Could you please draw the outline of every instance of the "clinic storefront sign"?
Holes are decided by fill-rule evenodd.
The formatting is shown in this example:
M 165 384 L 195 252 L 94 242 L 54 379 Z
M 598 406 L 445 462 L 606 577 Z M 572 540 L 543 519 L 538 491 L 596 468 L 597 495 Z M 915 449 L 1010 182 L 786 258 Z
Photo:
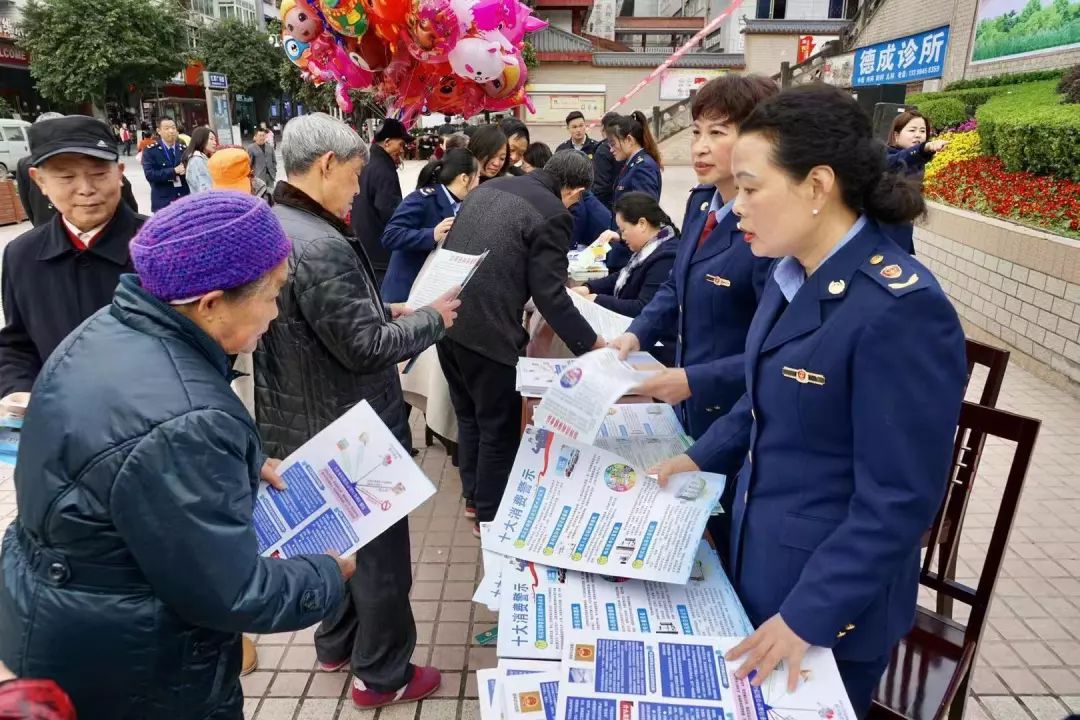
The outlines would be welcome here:
M 940 77 L 943 73 L 949 38 L 949 26 L 935 29 L 860 48 L 855 51 L 852 86 L 859 87 L 886 84 L 902 84 Z

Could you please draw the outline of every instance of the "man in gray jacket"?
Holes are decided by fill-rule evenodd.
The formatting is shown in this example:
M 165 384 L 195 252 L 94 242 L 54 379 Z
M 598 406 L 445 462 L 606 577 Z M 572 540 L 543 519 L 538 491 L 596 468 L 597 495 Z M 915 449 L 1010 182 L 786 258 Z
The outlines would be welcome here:
M 272 189 L 276 183 L 277 177 L 276 159 L 274 146 L 267 142 L 267 130 L 261 127 L 256 129 L 253 142 L 246 149 L 251 161 L 254 177 L 260 179 Z
M 279 312 L 255 353 L 256 414 L 265 449 L 273 456 L 285 457 L 360 401 L 367 400 L 407 451 L 412 445 L 396 364 L 418 354 L 441 338 L 456 318 L 457 290 L 414 312 L 402 306 L 383 306 L 369 259 L 350 242 L 351 230 L 343 220 L 358 189 L 360 171 L 368 156 L 368 147 L 350 127 L 326 114 L 318 113 L 289 120 L 280 141 L 287 178 L 274 191 L 274 211 L 292 242 L 286 283 L 277 298 Z M 406 517 L 361 549 L 356 555 L 357 569 L 345 602 L 321 625 L 314 638 L 321 668 L 331 671 L 351 664 L 354 701 L 361 709 L 417 700 L 436 691 L 441 680 L 437 669 L 411 665 L 417 635 L 409 599 L 412 579 L 408 522 Z

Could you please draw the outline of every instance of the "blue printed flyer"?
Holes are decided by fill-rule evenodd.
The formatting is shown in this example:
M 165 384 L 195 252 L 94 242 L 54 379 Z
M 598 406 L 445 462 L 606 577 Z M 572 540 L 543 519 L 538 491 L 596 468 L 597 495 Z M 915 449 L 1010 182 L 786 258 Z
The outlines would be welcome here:
M 288 485 L 286 491 L 277 491 L 263 484 L 257 493 L 254 511 L 254 522 L 261 556 L 286 557 L 335 551 L 343 555 L 355 552 L 432 496 L 436 489 L 365 400 L 352 408 L 283 461 L 278 470 Z
M 664 488 L 642 468 L 613 453 L 544 429 L 528 426 L 523 436 L 508 483 L 490 533 L 481 539 L 484 549 L 521 560 L 560 568 L 624 578 L 683 584 L 689 580 L 705 525 L 724 487 L 725 476 L 701 472 L 676 474 Z
M 563 657 L 555 720 L 775 720 L 782 717 L 791 720 L 856 720 L 831 652 L 823 648 L 811 648 L 802 662 L 799 684 L 794 692 L 788 691 L 786 670 L 782 664 L 757 688 L 747 679 L 737 680 L 734 674 L 742 660 L 729 663 L 723 658 L 726 652 L 740 642 L 741 638 L 638 635 L 576 631 L 568 634 Z
M 689 582 L 684 585 L 636 580 L 625 580 L 608 576 L 570 571 L 507 558 L 501 579 L 502 589 L 499 613 L 498 652 L 500 657 L 558 660 L 562 658 L 565 633 L 576 629 L 676 635 L 745 636 L 754 632 L 745 611 L 714 550 L 702 539 Z
M 560 674 L 557 670 L 550 672 L 525 674 L 505 677 L 502 681 L 504 716 L 505 720 L 554 720 L 557 707 Z

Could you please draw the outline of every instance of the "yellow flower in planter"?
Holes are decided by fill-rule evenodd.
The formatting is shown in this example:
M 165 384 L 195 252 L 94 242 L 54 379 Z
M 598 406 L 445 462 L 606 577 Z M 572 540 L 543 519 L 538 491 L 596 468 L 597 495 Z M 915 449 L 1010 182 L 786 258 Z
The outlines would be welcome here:
M 980 137 L 977 131 L 943 133 L 938 139 L 947 141 L 948 145 L 934 156 L 925 168 L 924 179 L 930 179 L 943 168 L 955 162 L 980 156 L 982 152 Z

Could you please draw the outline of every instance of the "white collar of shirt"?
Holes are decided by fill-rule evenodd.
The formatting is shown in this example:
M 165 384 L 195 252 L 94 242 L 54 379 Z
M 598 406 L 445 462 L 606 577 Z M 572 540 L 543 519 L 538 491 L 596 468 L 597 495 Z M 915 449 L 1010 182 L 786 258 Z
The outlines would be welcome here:
M 63 217 L 61 217 L 64 224 L 70 233 L 76 237 L 88 248 L 97 235 L 104 229 L 105 223 L 85 232 L 81 231 Z
M 805 284 L 806 276 L 804 269 L 797 259 L 792 256 L 781 258 L 774 271 L 773 277 L 789 304 L 794 298 L 799 289 Z M 818 270 L 834 255 L 862 230 L 867 222 L 866 215 L 859 217 L 855 223 L 841 239 L 833 247 L 818 266 Z
M 456 199 L 446 186 L 440 184 L 439 186 L 448 200 L 455 215 L 456 216 L 460 207 L 461 202 Z
M 717 225 L 731 212 L 735 200 L 733 199 L 725 204 L 718 190 L 714 192 L 714 194 L 708 212 L 716 215 Z

